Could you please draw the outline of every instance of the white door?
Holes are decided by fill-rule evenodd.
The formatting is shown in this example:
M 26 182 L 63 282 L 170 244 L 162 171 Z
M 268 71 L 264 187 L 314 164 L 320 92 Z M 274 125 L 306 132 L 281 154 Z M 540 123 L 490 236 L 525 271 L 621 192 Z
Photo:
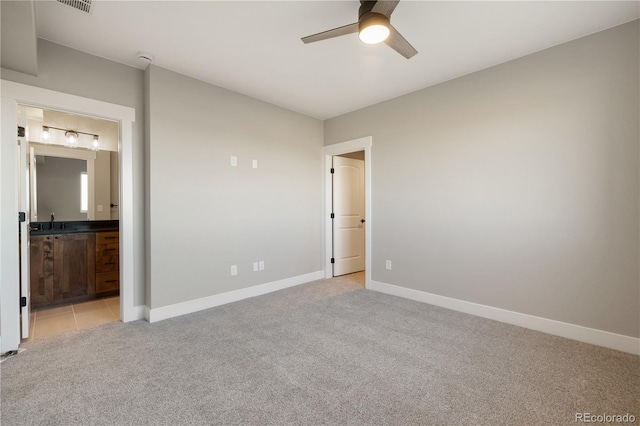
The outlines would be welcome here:
M 20 273 L 21 319 L 21 335 L 22 339 L 29 337 L 30 307 L 30 249 L 29 228 L 30 218 L 29 201 L 30 203 L 29 190 L 30 174 L 29 165 L 32 159 L 28 141 L 28 130 L 26 125 L 25 108 L 20 106 L 19 125 L 25 128 L 25 137 L 19 137 L 18 158 L 18 177 L 19 201 L 18 205 L 19 211 L 24 213 L 24 222 L 19 223 L 20 245 Z
M 334 260 L 333 269 L 333 277 L 365 270 L 365 220 L 364 213 L 365 209 L 364 190 L 364 161 L 360 160 L 334 156 L 332 180 L 333 184 L 333 256 Z

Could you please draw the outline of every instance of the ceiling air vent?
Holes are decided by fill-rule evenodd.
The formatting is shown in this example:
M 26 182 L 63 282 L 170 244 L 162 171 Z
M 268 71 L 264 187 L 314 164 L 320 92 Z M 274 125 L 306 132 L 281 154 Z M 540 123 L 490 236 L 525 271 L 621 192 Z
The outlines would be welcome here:
M 92 0 L 56 0 L 59 2 L 63 4 L 71 7 L 80 11 L 87 13 L 91 13 Z

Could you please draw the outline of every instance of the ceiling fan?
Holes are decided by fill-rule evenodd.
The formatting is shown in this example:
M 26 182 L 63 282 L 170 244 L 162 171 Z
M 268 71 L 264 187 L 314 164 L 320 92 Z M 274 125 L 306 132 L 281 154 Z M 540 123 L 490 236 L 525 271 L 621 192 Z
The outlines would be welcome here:
M 390 24 L 390 18 L 392 13 L 398 4 L 400 0 L 380 0 L 376 1 L 360 0 L 359 17 L 358 22 L 319 33 L 301 38 L 305 44 L 358 32 L 360 40 L 369 44 L 375 44 L 383 41 L 389 46 L 403 56 L 408 59 L 418 53 L 416 49 Z

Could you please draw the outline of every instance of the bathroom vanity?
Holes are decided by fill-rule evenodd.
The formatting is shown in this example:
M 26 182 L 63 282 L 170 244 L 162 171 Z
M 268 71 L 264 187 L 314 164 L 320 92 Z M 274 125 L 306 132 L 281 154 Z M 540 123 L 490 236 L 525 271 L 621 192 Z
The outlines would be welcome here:
M 79 222 L 43 222 L 31 223 L 30 240 L 30 282 L 32 307 L 36 308 L 103 297 L 113 296 L 119 294 L 119 242 L 118 221 L 83 221 Z

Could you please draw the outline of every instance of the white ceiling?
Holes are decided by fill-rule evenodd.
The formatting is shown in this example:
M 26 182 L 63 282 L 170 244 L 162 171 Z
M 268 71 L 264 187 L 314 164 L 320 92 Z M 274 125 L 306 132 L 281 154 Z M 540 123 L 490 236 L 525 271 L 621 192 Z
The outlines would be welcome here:
M 532 1 L 467 2 L 459 1 L 401 1 L 392 16 L 391 22 L 420 53 L 408 61 L 384 44 L 371 46 L 361 43 L 355 34 L 306 45 L 301 42 L 301 37 L 357 21 L 359 1 L 94 1 L 93 13 L 88 15 L 54 1 L 39 1 L 36 8 L 37 32 L 39 37 L 89 53 L 143 69 L 147 65 L 136 57 L 138 51 L 148 51 L 156 57 L 153 64 L 320 119 L 330 118 L 615 26 L 639 18 L 639 1 Z

